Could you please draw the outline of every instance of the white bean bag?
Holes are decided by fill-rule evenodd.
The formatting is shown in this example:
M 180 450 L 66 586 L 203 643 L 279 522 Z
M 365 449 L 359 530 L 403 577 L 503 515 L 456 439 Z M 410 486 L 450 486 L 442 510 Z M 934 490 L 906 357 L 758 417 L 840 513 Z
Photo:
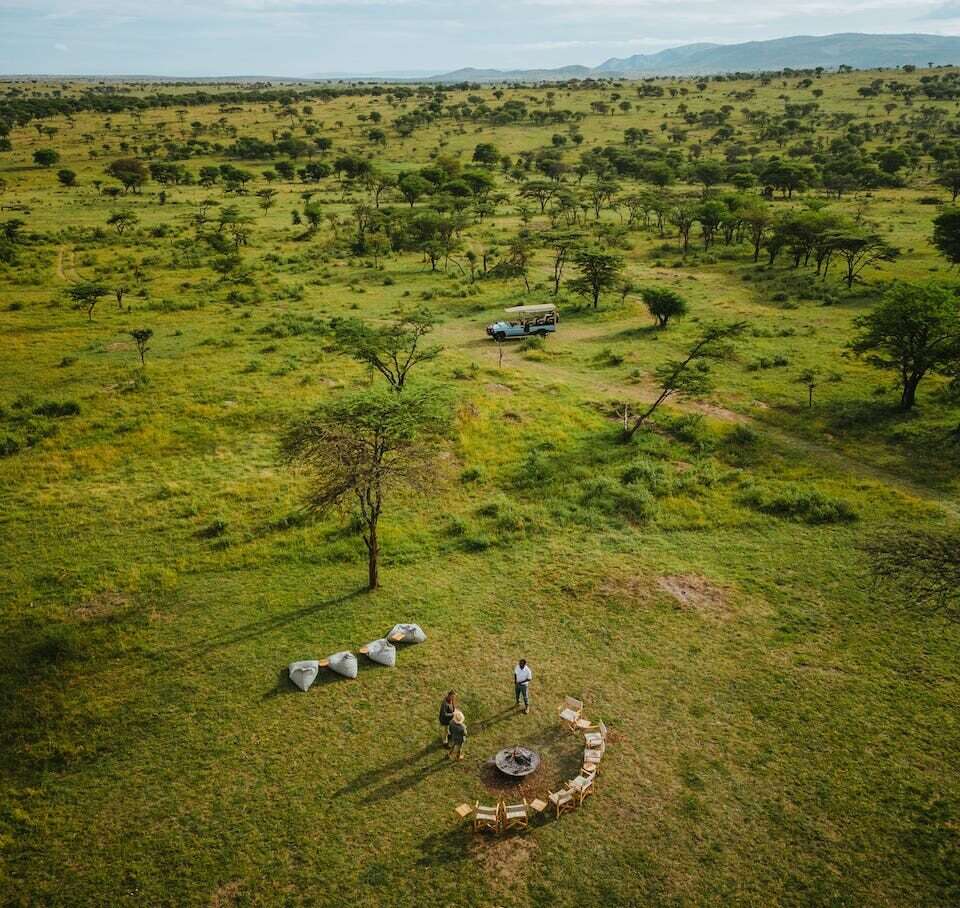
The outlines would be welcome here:
M 418 624 L 401 623 L 395 625 L 388 633 L 386 637 L 391 640 L 399 635 L 403 642 L 412 643 L 422 643 L 427 639 L 425 634 Z
M 289 678 L 294 685 L 305 692 L 310 688 L 317 676 L 319 669 L 319 662 L 315 660 L 305 660 L 291 663 L 288 668 Z
M 336 653 L 330 656 L 328 660 L 330 669 L 348 678 L 355 679 L 358 673 L 358 665 L 357 660 L 353 653 L 345 651 Z
M 397 650 L 387 639 L 380 639 L 369 642 L 364 648 L 367 656 L 373 661 L 389 667 L 394 667 L 396 663 Z

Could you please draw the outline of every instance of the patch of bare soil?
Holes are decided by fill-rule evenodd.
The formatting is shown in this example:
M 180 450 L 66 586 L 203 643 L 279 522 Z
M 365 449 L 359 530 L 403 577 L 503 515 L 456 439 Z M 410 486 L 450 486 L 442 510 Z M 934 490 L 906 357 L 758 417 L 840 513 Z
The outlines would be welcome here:
M 604 579 L 597 588 L 598 593 L 604 598 L 615 599 L 632 604 L 647 604 L 651 598 L 651 592 L 648 578 L 637 575 L 624 575 L 622 576 L 611 576 Z
M 486 389 L 492 393 L 497 394 L 506 395 L 513 394 L 513 389 L 506 385 L 492 382 L 486 384 Z
M 721 421 L 731 423 L 742 422 L 743 418 L 738 414 L 725 408 L 712 404 L 701 402 L 696 402 L 694 408 L 698 412 Z
M 499 771 L 492 759 L 485 764 L 480 773 L 480 781 L 490 793 L 511 803 L 518 803 L 524 799 L 531 800 L 537 797 L 545 797 L 548 789 L 551 785 L 555 788 L 560 785 L 557 766 L 551 767 L 549 757 L 540 752 L 541 762 L 536 771 L 518 781 L 512 780 Z
M 509 835 L 504 837 L 493 838 L 474 836 L 471 845 L 471 855 L 479 864 L 494 889 L 498 891 L 505 891 L 516 882 L 534 862 L 538 848 L 536 841 L 532 837 L 524 835 Z
M 209 904 L 210 908 L 230 908 L 238 904 L 238 900 L 241 891 L 242 885 L 241 881 L 231 881 L 219 887 L 212 893 Z
M 689 574 L 659 577 L 656 582 L 658 588 L 673 598 L 681 608 L 719 616 L 729 616 L 730 610 L 725 591 L 702 576 Z
M 128 599 L 124 596 L 115 592 L 106 592 L 98 594 L 84 602 L 75 609 L 75 615 L 82 620 L 95 620 L 108 617 L 127 605 Z

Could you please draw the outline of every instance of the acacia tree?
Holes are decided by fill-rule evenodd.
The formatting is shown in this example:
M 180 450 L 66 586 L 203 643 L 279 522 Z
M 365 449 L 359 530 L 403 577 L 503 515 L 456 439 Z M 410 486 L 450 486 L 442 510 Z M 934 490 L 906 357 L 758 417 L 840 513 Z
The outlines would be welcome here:
M 831 256 L 835 255 L 845 263 L 846 271 L 843 277 L 848 289 L 852 289 L 853 284 L 865 268 L 882 261 L 892 261 L 899 255 L 899 251 L 878 235 L 854 228 L 843 230 L 837 230 L 826 233 L 823 239 L 823 244 Z
M 685 299 L 673 289 L 664 287 L 645 287 L 640 290 L 641 296 L 649 312 L 656 320 L 658 328 L 666 328 L 671 317 L 681 317 L 687 313 L 688 307 Z
M 676 395 L 697 395 L 706 393 L 712 386 L 708 360 L 720 358 L 727 353 L 730 341 L 745 330 L 747 322 L 728 323 L 708 326 L 682 359 L 671 359 L 656 368 L 655 375 L 660 389 L 657 397 L 643 414 L 638 416 L 629 426 L 624 428 L 624 440 L 629 441 L 641 427 L 667 399 Z
M 934 219 L 933 243 L 939 252 L 953 265 L 960 263 L 960 208 L 949 208 Z
M 597 310 L 601 293 L 616 286 L 623 271 L 624 263 L 621 257 L 601 250 L 588 248 L 577 251 L 574 256 L 574 263 L 579 275 L 568 284 L 573 291 L 591 299 L 593 308 Z
M 145 366 L 145 355 L 149 350 L 148 343 L 153 335 L 152 329 L 146 328 L 131 330 L 130 335 L 135 341 L 142 366 Z
M 552 268 L 553 296 L 558 295 L 564 269 L 568 257 L 577 242 L 582 241 L 582 235 L 578 232 L 566 230 L 557 230 L 547 233 L 544 237 L 546 245 L 553 253 Z
M 368 591 L 379 587 L 379 522 L 387 497 L 401 488 L 426 488 L 432 477 L 432 468 L 441 440 L 449 429 L 449 405 L 435 390 L 415 389 L 400 395 L 378 388 L 338 396 L 287 429 L 281 441 L 281 456 L 285 462 L 302 470 L 307 477 L 306 507 L 321 514 L 335 508 L 346 510 L 358 509 L 363 528 L 362 535 L 368 553 Z
M 370 366 L 383 376 L 394 391 L 401 392 L 405 387 L 409 373 L 415 365 L 437 358 L 442 348 L 437 345 L 427 345 L 423 339 L 432 331 L 434 322 L 430 313 L 424 310 L 411 313 L 389 327 L 371 326 L 359 319 L 340 320 L 334 326 L 334 340 L 340 352 Z
M 93 311 L 98 301 L 109 293 L 108 288 L 100 283 L 87 281 L 81 281 L 69 287 L 67 293 L 74 302 L 87 309 L 88 320 L 92 321 Z
M 896 372 L 901 390 L 901 408 L 908 411 L 915 405 L 918 384 L 929 372 L 949 372 L 960 365 L 960 303 L 953 290 L 933 283 L 925 284 L 896 283 L 888 290 L 880 304 L 872 311 L 855 319 L 854 324 L 861 332 L 848 346 L 856 356 L 863 356 L 871 366 Z

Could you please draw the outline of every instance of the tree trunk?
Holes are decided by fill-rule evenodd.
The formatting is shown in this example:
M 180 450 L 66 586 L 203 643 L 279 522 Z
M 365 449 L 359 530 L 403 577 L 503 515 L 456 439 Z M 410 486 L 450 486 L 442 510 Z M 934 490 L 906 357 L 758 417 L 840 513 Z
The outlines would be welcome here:
M 369 526 L 369 537 L 366 539 L 368 551 L 368 590 L 373 591 L 379 587 L 379 545 L 377 531 L 377 521 L 374 517 Z
M 911 377 L 904 381 L 901 399 L 901 409 L 908 410 L 912 409 L 915 403 L 917 387 L 919 383 L 919 378 Z

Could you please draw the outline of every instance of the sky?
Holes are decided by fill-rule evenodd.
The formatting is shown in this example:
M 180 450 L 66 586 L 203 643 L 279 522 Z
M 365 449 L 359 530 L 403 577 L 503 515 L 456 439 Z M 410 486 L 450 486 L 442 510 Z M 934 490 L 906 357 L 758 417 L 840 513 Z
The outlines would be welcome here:
M 693 42 L 734 43 L 800 34 L 825 34 L 841 32 L 960 34 L 960 0 L 597 0 L 194 0 L 0 0 L 0 74 L 146 75 L 175 76 L 255 75 L 295 77 L 335 73 L 444 72 L 466 66 L 527 69 L 575 64 L 594 66 L 609 58 L 656 51 Z

